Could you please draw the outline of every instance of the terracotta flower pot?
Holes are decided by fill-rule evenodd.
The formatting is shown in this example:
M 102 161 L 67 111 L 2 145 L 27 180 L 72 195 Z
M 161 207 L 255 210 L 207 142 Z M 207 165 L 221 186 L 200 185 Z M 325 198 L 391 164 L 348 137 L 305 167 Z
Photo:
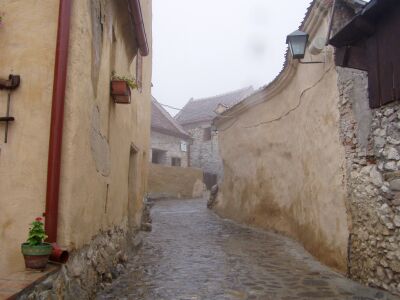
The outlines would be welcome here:
M 37 269 L 44 269 L 46 266 L 48 262 L 49 257 L 52 252 L 52 245 L 49 243 L 43 243 L 39 245 L 35 246 L 32 246 L 27 243 L 23 243 L 21 246 L 21 250 L 23 255 L 24 255 L 25 263 L 26 268 Z
M 115 103 L 125 104 L 129 104 L 131 101 L 131 97 L 130 99 L 131 94 L 131 90 L 126 81 L 122 80 L 112 80 L 111 83 L 111 95 Z

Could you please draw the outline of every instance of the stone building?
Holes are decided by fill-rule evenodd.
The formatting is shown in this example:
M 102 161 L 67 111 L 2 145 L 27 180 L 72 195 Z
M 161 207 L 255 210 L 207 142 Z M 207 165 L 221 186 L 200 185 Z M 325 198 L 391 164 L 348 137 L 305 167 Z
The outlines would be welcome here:
M 189 143 L 190 145 L 192 139 L 188 134 L 161 105 L 153 96 L 152 103 L 151 126 L 151 144 L 150 163 L 183 167 L 188 167 Z
M 153 96 L 152 105 L 151 134 L 151 148 L 149 177 L 148 188 L 148 197 L 153 199 L 172 198 L 197 198 L 202 197 L 203 191 L 203 173 L 201 169 L 189 167 L 189 146 L 193 139 L 188 134 L 162 106 Z
M 175 117 L 176 121 L 188 132 L 193 139 L 193 141 L 189 148 L 190 158 L 190 166 L 203 169 L 206 175 L 205 179 L 208 189 L 216 182 L 217 178 L 222 178 L 223 173 L 222 162 L 219 155 L 218 142 L 218 135 L 216 131 L 212 129 L 212 121 L 217 115 L 240 101 L 253 92 L 253 87 L 247 87 L 242 89 L 212 97 L 200 99 L 191 99 Z
M 372 0 L 368 3 L 356 0 L 342 0 L 334 1 L 313 0 L 299 29 L 310 35 L 305 57 L 300 63 L 287 52 L 283 69 L 272 82 L 223 113 L 213 121 L 218 131 L 220 152 L 224 163 L 224 175 L 214 208 L 220 215 L 248 224 L 279 231 L 300 241 L 307 250 L 326 264 L 366 284 L 381 287 L 400 294 L 400 221 L 399 214 L 400 120 L 399 95 L 399 55 L 396 47 L 399 27 L 400 2 Z M 336 47 L 325 46 L 327 36 L 332 36 L 330 43 Z
M 347 187 L 352 224 L 349 240 L 349 272 L 350 276 L 365 283 L 381 287 L 400 295 L 400 141 L 400 55 L 398 51 L 400 28 L 400 1 L 390 1 L 372 0 L 347 24 L 331 38 L 330 44 L 336 47 L 335 59 L 339 75 L 340 107 L 340 132 L 346 155 Z M 361 21 L 366 27 L 358 27 Z
M 87 299 L 100 280 L 105 278 L 125 255 L 127 240 L 140 227 L 143 201 L 146 192 L 150 139 L 150 127 L 152 50 L 152 0 L 111 1 L 107 0 L 75 1 L 69 0 L 46 1 L 0 1 L 2 20 L 0 31 L 0 136 L 0 254 L 0 277 L 25 268 L 19 245 L 26 240 L 29 225 L 36 217 L 44 215 L 49 242 L 57 243 L 62 249 L 69 252 L 69 259 L 58 274 L 52 275 L 54 291 L 46 291 L 48 298 L 56 298 L 55 289 L 69 299 Z M 110 96 L 110 78 L 113 70 L 119 75 L 136 77 L 138 88 L 131 91 L 131 104 L 116 104 Z M 20 85 L 16 88 L 18 76 L 8 78 L 9 74 L 20 75 Z M 6 105 L 9 91 L 11 96 L 9 110 Z M 7 143 L 3 137 L 7 132 Z

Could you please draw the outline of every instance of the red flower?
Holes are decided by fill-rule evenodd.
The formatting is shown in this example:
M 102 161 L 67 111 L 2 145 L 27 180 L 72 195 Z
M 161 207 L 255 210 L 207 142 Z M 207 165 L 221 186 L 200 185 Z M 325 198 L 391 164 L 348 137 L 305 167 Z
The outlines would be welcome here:
M 38 217 L 34 220 L 40 222 L 44 219 L 43 218 L 39 217 Z

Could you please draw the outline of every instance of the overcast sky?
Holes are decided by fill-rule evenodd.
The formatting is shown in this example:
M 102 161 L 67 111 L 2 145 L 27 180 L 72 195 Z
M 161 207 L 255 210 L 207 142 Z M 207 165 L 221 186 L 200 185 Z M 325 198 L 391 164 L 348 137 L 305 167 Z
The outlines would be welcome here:
M 198 98 L 211 96 L 242 88 L 251 85 L 257 88 L 270 82 L 278 73 L 282 67 L 286 46 L 285 41 L 286 35 L 297 29 L 305 14 L 311 0 L 153 0 L 153 94 L 159 102 L 181 108 L 191 97 Z M 176 111 L 168 110 L 175 115 Z

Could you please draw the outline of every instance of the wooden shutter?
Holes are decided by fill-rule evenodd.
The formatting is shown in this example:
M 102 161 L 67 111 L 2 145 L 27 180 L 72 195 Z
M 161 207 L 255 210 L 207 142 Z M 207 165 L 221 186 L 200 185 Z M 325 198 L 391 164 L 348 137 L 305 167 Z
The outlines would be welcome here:
M 369 79 L 370 108 L 376 108 L 389 103 L 400 99 L 400 54 L 399 50 L 400 44 L 400 6 L 398 5 L 393 10 L 382 18 L 378 24 L 376 33 L 368 40 L 367 45 L 368 49 Z

